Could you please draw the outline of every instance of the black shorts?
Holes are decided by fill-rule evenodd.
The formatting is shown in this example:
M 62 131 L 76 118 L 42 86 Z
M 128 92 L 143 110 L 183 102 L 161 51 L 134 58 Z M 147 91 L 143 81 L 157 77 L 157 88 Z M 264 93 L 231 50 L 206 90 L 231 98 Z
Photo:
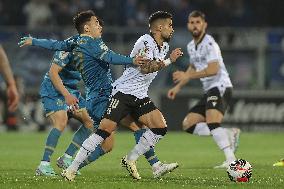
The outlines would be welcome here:
M 125 117 L 130 114 L 135 120 L 138 120 L 140 116 L 141 116 L 150 112 L 157 109 L 157 108 L 154 104 L 149 97 L 144 98 L 140 99 L 132 95 L 126 94 L 120 93 L 122 92 L 118 92 L 110 99 L 108 107 L 104 115 L 104 118 L 106 118 L 118 123 Z
M 215 87 L 211 89 L 205 94 L 203 96 L 195 106 L 190 109 L 189 113 L 197 113 L 206 117 L 206 110 L 211 109 L 215 109 L 219 111 L 224 115 L 227 109 L 229 103 L 232 97 L 232 88 L 226 88 L 224 93 L 222 97 L 219 90 L 217 87 Z

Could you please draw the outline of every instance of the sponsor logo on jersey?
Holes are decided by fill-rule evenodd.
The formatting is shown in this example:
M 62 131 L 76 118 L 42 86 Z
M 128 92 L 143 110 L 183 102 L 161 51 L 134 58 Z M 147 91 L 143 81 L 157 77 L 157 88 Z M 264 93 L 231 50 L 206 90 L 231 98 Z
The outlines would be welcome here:
M 149 50 L 149 47 L 145 46 L 145 47 L 139 50 L 138 53 L 139 56 L 143 56 L 146 55 Z

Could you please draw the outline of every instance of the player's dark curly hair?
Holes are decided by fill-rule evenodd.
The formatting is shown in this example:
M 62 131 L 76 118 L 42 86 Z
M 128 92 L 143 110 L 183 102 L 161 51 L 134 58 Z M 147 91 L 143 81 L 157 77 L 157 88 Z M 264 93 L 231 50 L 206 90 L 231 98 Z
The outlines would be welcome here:
M 83 11 L 78 13 L 77 15 L 73 17 L 73 23 L 75 27 L 79 34 L 83 33 L 84 31 L 84 26 L 86 23 L 86 22 L 90 21 L 90 20 L 92 16 L 96 16 L 94 12 L 91 10 L 86 10 L 88 11 Z
M 155 21 L 159 19 L 165 19 L 169 18 L 172 19 L 172 14 L 169 13 L 164 11 L 159 11 L 152 13 L 149 18 L 149 24 L 151 27 L 151 24 Z
M 193 11 L 190 13 L 188 18 L 195 17 L 196 18 L 197 17 L 201 17 L 205 22 L 206 19 L 205 14 L 203 12 L 196 10 L 194 11 Z

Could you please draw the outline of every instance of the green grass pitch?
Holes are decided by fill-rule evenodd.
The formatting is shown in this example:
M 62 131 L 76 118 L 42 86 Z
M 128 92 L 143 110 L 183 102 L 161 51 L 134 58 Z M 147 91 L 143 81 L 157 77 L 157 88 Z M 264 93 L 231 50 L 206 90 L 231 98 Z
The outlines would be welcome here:
M 90 188 L 94 189 L 103 188 L 112 189 L 119 188 L 123 189 L 130 188 L 159 188 L 163 189 L 184 188 L 264 188 L 283 188 L 284 184 L 284 168 L 280 167 L 272 167 L 273 163 L 284 155 L 283 148 L 284 133 L 242 133 L 240 144 L 237 154 L 238 158 L 243 158 L 249 161 L 253 167 L 253 175 L 250 183 L 234 183 L 229 181 L 225 170 L 218 170 L 211 168 L 224 160 L 223 154 L 217 147 L 211 137 L 202 137 L 194 136 L 181 132 L 170 132 L 156 147 L 157 154 L 162 161 L 171 162 L 178 162 L 180 167 L 172 173 L 166 175 L 160 180 L 152 178 L 152 173 L 151 168 L 142 156 L 138 162 L 138 169 L 142 178 L 140 181 L 134 181 L 120 165 L 120 158 L 128 152 L 134 146 L 134 136 L 129 132 L 119 132 L 116 136 L 115 145 L 113 151 L 86 168 L 82 169 L 82 175 L 77 177 L 75 182 L 69 182 L 64 180 L 59 176 L 52 178 L 34 176 L 34 171 L 40 161 L 45 140 L 47 133 L 0 133 L 0 188 L 50 188 L 54 189 L 59 188 L 77 188 L 81 189 Z M 55 165 L 56 158 L 63 153 L 72 136 L 68 131 L 61 136 L 57 149 L 52 158 L 52 163 L 58 174 L 60 171 Z

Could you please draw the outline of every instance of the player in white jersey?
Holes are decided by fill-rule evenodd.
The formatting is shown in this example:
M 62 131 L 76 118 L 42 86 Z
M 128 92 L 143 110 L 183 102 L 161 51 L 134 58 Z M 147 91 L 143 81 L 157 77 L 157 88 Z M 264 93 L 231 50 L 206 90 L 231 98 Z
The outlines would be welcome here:
M 188 18 L 188 28 L 194 38 L 187 46 L 188 53 L 190 58 L 190 65 L 186 72 L 177 71 L 173 74 L 173 78 L 177 85 L 168 91 L 168 96 L 170 99 L 174 99 L 176 95 L 187 82 L 193 79 L 200 79 L 205 93 L 198 103 L 193 107 L 191 109 L 183 122 L 183 128 L 186 132 L 202 136 L 211 135 L 219 147 L 224 153 L 227 160 L 220 165 L 214 168 L 226 168 L 230 162 L 236 159 L 234 152 L 238 144 L 240 130 L 236 128 L 226 129 L 221 127 L 221 123 L 225 112 L 232 95 L 232 85 L 227 71 L 225 67 L 219 46 L 211 36 L 205 33 L 207 25 L 204 13 L 197 11 L 193 11 Z
M 127 66 L 121 77 L 116 80 L 113 84 L 113 96 L 118 92 L 125 94 L 129 94 L 141 99 L 148 97 L 148 89 L 152 81 L 157 75 L 157 71 L 151 72 L 153 73 L 148 73 L 148 70 L 137 67 L 131 66 Z M 129 57 L 134 57 L 139 54 L 140 55 L 145 55 L 148 59 L 152 60 L 154 59 L 158 61 L 164 60 L 166 55 L 169 50 L 169 46 L 167 42 L 163 42 L 159 47 L 155 40 L 151 34 L 145 34 L 139 38 L 135 44 L 133 49 Z
M 69 180 L 73 180 L 80 164 L 86 159 L 91 152 L 95 150 L 96 146 L 102 143 L 116 128 L 118 123 L 126 116 L 131 115 L 135 120 L 149 128 L 140 138 L 139 142 L 135 146 L 133 150 L 126 156 L 122 160 L 122 162 L 129 172 L 132 177 L 136 179 L 141 179 L 136 167 L 136 160 L 146 152 L 153 148 L 158 141 L 166 134 L 167 130 L 165 119 L 160 111 L 156 107 L 148 96 L 148 87 L 157 74 L 157 71 L 167 66 L 173 62 L 183 54 L 179 48 L 172 51 L 169 58 L 165 59 L 167 53 L 169 49 L 168 41 L 169 41 L 174 31 L 172 23 L 172 15 L 166 12 L 159 11 L 152 14 L 149 19 L 150 35 L 144 35 L 137 40 L 131 54 L 132 57 L 143 54 L 149 59 L 149 62 L 139 67 L 128 67 L 120 78 L 114 83 L 113 96 L 110 101 L 109 105 L 97 131 L 88 138 L 83 144 L 70 167 L 65 171 L 64 176 Z M 173 165 L 176 167 L 179 165 L 175 164 Z

